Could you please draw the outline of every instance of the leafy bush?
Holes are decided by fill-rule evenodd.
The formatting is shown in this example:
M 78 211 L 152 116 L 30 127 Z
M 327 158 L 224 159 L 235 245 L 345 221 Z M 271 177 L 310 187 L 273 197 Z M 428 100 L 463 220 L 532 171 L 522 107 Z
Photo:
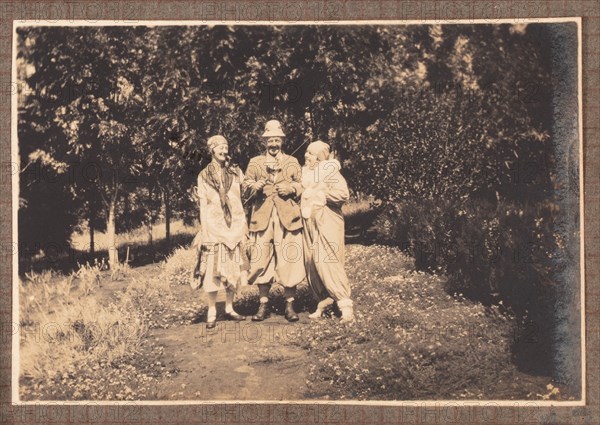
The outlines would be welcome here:
M 406 211 L 402 208 L 402 204 L 396 203 L 389 203 L 380 209 L 374 221 L 376 239 L 378 242 L 397 246 L 403 249 L 407 249 L 407 232 L 408 228 L 407 223 L 407 219 L 402 216 Z
M 415 258 L 415 264 L 418 269 L 446 273 L 449 279 L 448 286 L 451 292 L 458 291 L 487 302 L 502 300 L 512 306 L 521 315 L 539 300 L 541 294 L 553 289 L 552 275 L 557 272 L 556 253 L 562 243 L 559 235 L 553 232 L 552 221 L 553 205 L 532 205 L 520 207 L 514 203 L 505 202 L 496 204 L 481 202 L 458 206 L 449 202 L 425 200 L 419 203 L 411 202 L 388 209 L 386 213 L 378 218 L 378 223 L 388 223 L 389 239 L 401 246 Z
M 561 262 L 559 256 L 560 248 L 563 244 L 559 234 L 554 232 L 552 218 L 556 208 L 551 204 L 520 205 L 515 202 L 490 202 L 482 201 L 458 204 L 441 200 L 423 200 L 419 202 L 409 202 L 388 207 L 378 219 L 379 234 L 385 241 L 399 245 L 415 259 L 415 267 L 420 270 L 445 274 L 448 279 L 445 285 L 448 293 L 462 293 L 469 298 L 482 301 L 488 305 L 501 303 L 509 307 L 523 321 L 528 323 L 523 330 L 530 333 L 535 328 L 535 340 L 525 344 L 516 344 L 513 348 L 516 354 L 526 354 L 526 358 L 517 359 L 528 363 L 525 367 L 547 372 L 551 368 L 553 352 L 551 319 L 556 299 L 556 283 L 553 277 L 557 275 Z
M 190 280 L 192 276 L 193 269 L 197 258 L 195 249 L 188 247 L 178 247 L 162 264 L 162 271 L 166 281 L 172 284 L 178 284 L 185 285 L 190 284 Z
M 520 315 L 547 324 L 552 315 L 557 252 L 560 242 L 553 226 L 553 219 L 557 214 L 554 195 L 556 176 L 547 110 L 531 111 L 533 106 L 500 90 L 507 81 L 493 80 L 495 85 L 485 85 L 480 77 L 442 86 L 440 90 L 407 88 L 398 94 L 402 99 L 367 128 L 369 149 L 350 143 L 349 149 L 354 155 L 350 165 L 354 172 L 351 179 L 354 188 L 370 194 L 385 203 L 376 223 L 380 241 L 401 247 L 412 256 L 418 269 L 446 273 L 450 292 L 457 291 L 488 304 L 501 301 Z M 540 97 L 549 96 L 550 88 L 547 71 L 539 64 L 534 64 L 523 73 L 539 81 Z M 511 54 L 521 54 L 534 48 L 526 43 L 510 49 Z M 548 341 L 551 334 L 549 330 L 541 336 Z M 551 349 L 543 349 L 544 353 L 551 357 Z M 489 47 L 498 48 L 499 39 Z

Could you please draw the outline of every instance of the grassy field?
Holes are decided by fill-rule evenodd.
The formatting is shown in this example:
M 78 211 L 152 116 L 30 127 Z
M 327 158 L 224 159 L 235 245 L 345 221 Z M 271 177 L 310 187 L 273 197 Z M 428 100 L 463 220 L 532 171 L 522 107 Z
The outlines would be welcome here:
M 195 253 L 183 241 L 181 246 L 173 245 L 163 259 L 143 265 L 124 265 L 110 272 L 102 261 L 84 265 L 67 275 L 54 272 L 26 273 L 19 283 L 20 315 L 20 395 L 22 400 L 94 400 L 211 399 L 216 393 L 207 392 L 205 382 L 219 386 L 216 376 L 231 385 L 222 387 L 221 399 L 274 399 L 286 397 L 306 399 L 399 400 L 432 399 L 482 400 L 491 399 L 570 400 L 570 390 L 547 378 L 515 366 L 512 350 L 520 325 L 502 306 L 487 307 L 445 290 L 445 277 L 415 271 L 413 260 L 396 248 L 377 245 L 348 244 L 346 269 L 352 285 L 356 319 L 351 325 L 340 325 L 337 310 L 328 311 L 328 318 L 314 321 L 306 316 L 316 307 L 306 283 L 300 285 L 296 305 L 301 321 L 289 326 L 281 316 L 284 304 L 282 287 L 273 287 L 274 316 L 262 325 L 287 326 L 288 338 L 276 341 L 233 341 L 221 346 L 218 334 L 210 335 L 207 344 L 202 336 L 206 307 L 203 291 L 192 291 L 188 284 Z M 257 287 L 244 287 L 234 304 L 240 313 L 249 315 L 256 311 L 258 299 Z M 124 244 L 142 244 L 142 232 L 122 237 Z M 176 224 L 172 230 L 189 239 L 196 231 Z M 365 204 L 350 207 L 359 214 L 368 214 Z M 206 361 L 219 371 L 218 375 L 206 373 Z M 280 387 L 268 386 L 275 381 Z
M 302 320 L 288 329 L 289 337 L 272 347 L 240 341 L 233 347 L 217 354 L 222 365 L 229 364 L 228 354 L 236 351 L 257 350 L 271 366 L 286 360 L 284 354 L 274 354 L 288 346 L 305 352 L 297 371 L 304 378 L 302 398 L 374 400 L 450 399 L 566 399 L 569 393 L 547 377 L 528 374 L 512 364 L 510 346 L 516 324 L 511 316 L 495 308 L 487 308 L 456 295 L 447 295 L 443 288 L 443 277 L 414 272 L 410 260 L 391 247 L 350 245 L 348 249 L 348 270 L 353 286 L 357 320 L 350 326 L 341 326 L 333 309 L 329 317 L 315 322 L 306 317 L 315 306 L 306 285 L 301 285 L 296 305 Z M 45 274 L 32 276 L 20 285 L 21 327 L 21 356 L 20 393 L 23 400 L 52 399 L 144 400 L 168 398 L 164 393 L 184 368 L 172 354 L 165 356 L 165 351 L 179 352 L 181 344 L 192 341 L 193 350 L 215 350 L 192 340 L 201 333 L 206 307 L 200 291 L 192 292 L 188 285 L 190 254 L 181 248 L 165 263 L 126 270 L 115 280 L 97 265 L 76 276 Z M 258 300 L 256 287 L 247 287 L 236 300 L 236 309 L 245 314 L 254 313 Z M 282 288 L 275 287 L 274 308 L 276 314 L 283 311 Z M 170 398 L 198 399 L 198 394 L 179 391 Z M 187 368 L 189 380 L 197 382 L 202 371 Z M 268 382 L 273 369 L 265 368 L 260 377 Z M 160 341 L 153 332 L 165 329 L 168 333 Z M 248 399 L 261 399 L 261 394 L 252 393 Z
M 489 308 L 465 299 L 461 294 L 448 294 L 444 289 L 444 277 L 415 271 L 412 259 L 405 256 L 394 247 L 350 245 L 347 252 L 347 271 L 351 279 L 357 319 L 352 326 L 342 326 L 334 319 L 312 322 L 305 328 L 299 328 L 293 342 L 305 349 L 312 358 L 309 374 L 309 395 L 316 398 L 371 400 L 452 399 L 523 399 L 555 398 L 558 394 L 549 378 L 529 375 L 512 364 L 511 344 L 518 325 L 511 316 L 496 306 Z
M 149 329 L 177 321 L 188 320 L 187 312 L 195 313 L 201 305 L 191 307 L 184 313 L 185 306 L 173 303 L 169 286 L 164 279 L 156 279 L 156 266 L 132 270 L 122 270 L 117 278 L 99 264 L 82 268 L 80 272 L 67 276 L 46 273 L 29 277 L 20 283 L 20 327 L 21 331 L 20 380 L 20 394 L 23 399 L 77 399 L 128 400 L 153 397 L 153 388 L 162 377 L 174 372 L 160 365 L 161 348 L 147 337 Z

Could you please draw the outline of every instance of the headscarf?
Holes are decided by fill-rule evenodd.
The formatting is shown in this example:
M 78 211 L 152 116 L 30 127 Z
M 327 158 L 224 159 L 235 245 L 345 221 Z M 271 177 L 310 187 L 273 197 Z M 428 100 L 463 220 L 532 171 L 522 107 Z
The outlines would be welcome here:
M 216 147 L 222 144 L 226 144 L 228 143 L 226 139 L 222 136 L 220 135 L 216 135 L 211 137 L 207 140 L 207 145 L 209 152 L 213 153 L 212 152 L 212 150 Z
M 314 150 L 316 152 L 318 161 L 322 161 L 328 159 L 330 154 L 330 146 L 326 143 L 319 140 L 314 142 L 313 142 L 308 145 L 308 149 Z
M 231 205 L 228 194 L 235 176 L 240 174 L 237 167 L 231 165 L 227 162 L 222 165 L 214 159 L 200 173 L 205 182 L 218 192 L 222 209 L 227 227 L 231 227 L 232 220 Z M 211 136 L 207 141 L 207 145 L 212 155 L 212 150 L 217 146 L 223 144 L 227 144 L 227 140 L 221 135 Z M 219 180 L 219 170 L 221 178 Z

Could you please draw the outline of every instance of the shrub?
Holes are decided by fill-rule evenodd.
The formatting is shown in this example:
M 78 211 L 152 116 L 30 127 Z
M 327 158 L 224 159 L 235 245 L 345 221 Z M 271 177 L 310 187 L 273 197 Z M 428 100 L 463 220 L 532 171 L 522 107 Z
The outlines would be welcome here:
M 376 236 L 376 240 L 382 243 L 394 245 L 406 250 L 407 246 L 407 228 L 408 219 L 402 216 L 407 212 L 400 203 L 389 203 L 379 209 L 379 210 L 374 222 Z
M 378 219 L 383 234 L 388 237 L 383 240 L 402 246 L 415 260 L 415 267 L 420 270 L 445 274 L 449 278 L 445 284 L 448 293 L 460 293 L 489 305 L 501 302 L 512 310 L 526 325 L 529 333 L 535 327 L 535 341 L 518 348 L 527 348 L 529 358 L 535 355 L 535 368 L 545 370 L 551 365 L 553 356 L 551 320 L 555 301 L 556 287 L 553 277 L 559 272 L 557 253 L 561 244 L 560 236 L 553 231 L 552 218 L 554 208 L 552 204 L 523 204 L 508 201 L 498 202 L 482 201 L 457 203 L 441 200 L 424 200 L 389 206 Z M 381 223 L 388 223 L 387 228 Z
M 415 91 L 409 89 L 389 114 L 380 118 L 369 127 L 369 150 L 356 150 L 353 179 L 354 187 L 384 201 L 384 207 L 376 222 L 380 241 L 401 247 L 414 257 L 417 269 L 447 273 L 449 279 L 447 285 L 451 292 L 457 291 L 488 304 L 501 301 L 521 317 L 528 317 L 545 324 L 551 322 L 555 288 L 556 256 L 560 242 L 553 226 L 553 218 L 557 217 L 554 194 L 556 175 L 549 127 L 535 119 L 526 105 L 497 91 L 475 86 L 468 94 L 461 90 Z M 539 68 L 540 91 L 546 93 L 547 74 Z M 551 358 L 551 349 L 540 350 Z M 540 336 L 549 340 L 550 330 Z
M 192 276 L 193 269 L 197 258 L 195 249 L 188 247 L 178 247 L 162 264 L 162 272 L 167 282 L 171 284 L 178 284 L 185 285 L 190 284 L 190 280 Z
M 516 312 L 522 314 L 538 301 L 541 293 L 552 290 L 553 284 L 551 277 L 557 271 L 554 260 L 560 241 L 559 236 L 552 231 L 552 205 L 528 205 L 520 207 L 512 202 L 493 203 L 481 202 L 458 205 L 450 202 L 425 200 L 419 203 L 413 202 L 391 208 L 385 217 L 377 220 L 389 222 L 390 237 L 414 257 L 416 269 L 446 273 L 449 279 L 447 285 L 451 292 L 463 292 L 474 298 L 489 302 L 500 300 L 510 304 Z

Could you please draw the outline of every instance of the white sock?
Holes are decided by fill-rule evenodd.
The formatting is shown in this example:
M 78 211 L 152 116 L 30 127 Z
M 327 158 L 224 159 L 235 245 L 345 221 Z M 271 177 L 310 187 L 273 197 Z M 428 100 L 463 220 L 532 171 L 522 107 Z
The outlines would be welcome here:
M 217 292 L 211 292 L 207 294 L 208 296 L 208 307 L 207 318 L 208 320 L 215 319 L 217 314 L 216 307 Z
M 207 318 L 209 321 L 216 318 L 216 307 L 209 307 L 208 309 Z
M 248 284 L 248 273 L 247 271 L 243 271 L 241 272 L 240 281 L 240 285 L 243 286 L 247 286 Z
M 233 305 L 234 292 L 228 291 L 226 293 L 226 301 L 225 312 L 229 314 L 233 312 L 234 312 Z

